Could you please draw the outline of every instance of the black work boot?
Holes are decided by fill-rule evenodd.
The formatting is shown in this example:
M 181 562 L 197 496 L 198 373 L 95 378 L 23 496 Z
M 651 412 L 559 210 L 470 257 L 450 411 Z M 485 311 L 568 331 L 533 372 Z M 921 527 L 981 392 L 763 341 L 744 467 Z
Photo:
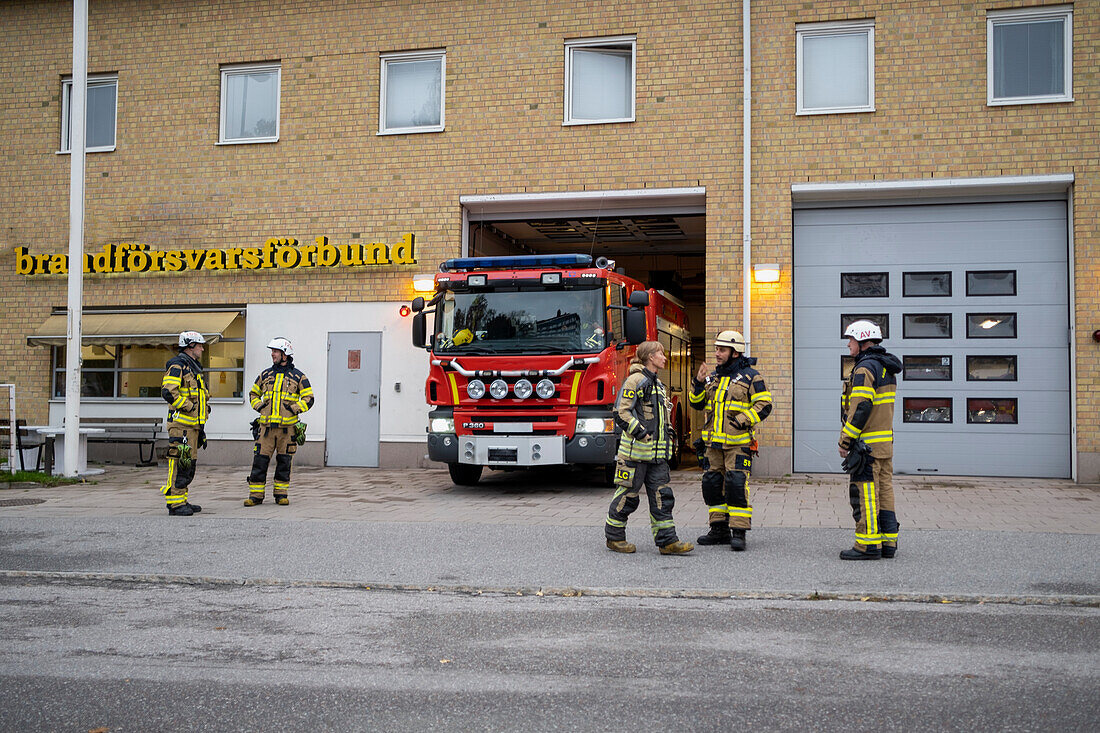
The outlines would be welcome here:
M 190 505 L 184 503 L 182 504 L 173 505 L 168 507 L 168 513 L 172 516 L 190 516 L 195 513 L 193 509 Z
M 886 559 L 894 558 L 896 554 L 897 550 L 897 545 L 891 545 L 883 544 L 882 546 L 881 553 L 882 557 Z
M 201 506 L 193 503 L 187 502 L 186 506 L 190 507 L 193 513 L 200 513 L 202 510 Z
M 697 544 L 702 545 L 724 545 L 730 543 L 730 529 L 727 523 L 714 523 L 709 525 L 709 529 L 707 533 L 697 538 Z
M 839 556 L 841 560 L 879 560 L 882 556 L 881 549 L 876 547 L 868 551 L 862 551 L 853 547 L 841 552 Z
M 732 551 L 744 551 L 746 548 L 746 540 L 745 529 L 740 529 L 732 528 L 730 531 L 730 547 Z

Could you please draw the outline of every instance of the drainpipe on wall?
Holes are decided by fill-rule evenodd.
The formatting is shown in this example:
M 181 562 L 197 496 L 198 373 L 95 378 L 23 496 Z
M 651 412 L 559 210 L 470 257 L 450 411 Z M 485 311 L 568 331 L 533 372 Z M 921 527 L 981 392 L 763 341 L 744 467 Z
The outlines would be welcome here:
M 751 353 L 751 186 L 751 10 L 750 0 L 742 0 L 743 66 L 743 180 L 742 184 L 743 196 L 743 220 L 742 224 L 743 262 L 743 318 L 742 333 L 746 342 L 746 355 Z
M 86 131 L 88 0 L 73 0 L 73 57 L 70 117 L 70 152 L 69 259 L 67 306 L 66 382 L 65 405 L 64 476 L 77 475 L 79 453 L 79 410 L 82 391 L 81 386 L 82 298 Z

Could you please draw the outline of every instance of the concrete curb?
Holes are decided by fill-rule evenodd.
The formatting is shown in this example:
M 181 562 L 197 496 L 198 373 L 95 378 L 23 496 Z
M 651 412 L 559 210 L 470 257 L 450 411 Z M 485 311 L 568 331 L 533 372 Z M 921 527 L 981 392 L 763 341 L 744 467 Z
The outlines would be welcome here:
M 1100 595 L 1067 595 L 953 594 L 898 592 L 859 593 L 811 590 L 807 591 L 734 590 L 724 591 L 689 589 L 496 586 L 479 586 L 459 584 L 437 584 L 425 585 L 326 580 L 295 580 L 276 578 L 232 578 L 162 574 L 42 571 L 0 570 L 0 581 L 24 580 L 36 582 L 60 582 L 84 584 L 167 584 L 201 586 L 239 586 L 337 589 L 392 592 L 440 593 L 462 595 L 623 598 L 673 598 L 715 600 L 771 600 L 965 604 L 997 604 L 1039 606 L 1100 607 Z

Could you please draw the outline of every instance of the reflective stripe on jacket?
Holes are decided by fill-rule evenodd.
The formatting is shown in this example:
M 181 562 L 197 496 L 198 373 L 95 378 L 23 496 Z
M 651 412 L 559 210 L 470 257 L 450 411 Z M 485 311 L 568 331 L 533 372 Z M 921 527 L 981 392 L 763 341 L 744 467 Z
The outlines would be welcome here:
M 308 379 L 301 371 L 291 365 L 269 367 L 260 373 L 250 391 L 250 404 L 260 415 L 258 423 L 268 425 L 287 426 L 296 424 L 299 420 L 298 415 L 310 409 L 314 403 L 313 391 Z
M 747 446 L 752 442 L 754 427 L 769 416 L 772 409 L 772 397 L 765 385 L 762 375 L 746 363 L 742 363 L 736 370 L 720 370 L 708 376 L 704 383 L 693 379 L 689 403 L 695 409 L 704 411 L 702 438 L 708 444 Z M 741 357 L 744 362 L 749 362 L 747 358 Z
M 162 379 L 162 398 L 169 403 L 168 421 L 188 426 L 204 426 L 209 414 L 209 393 L 199 363 L 186 354 L 181 353 L 166 363 L 166 372 Z
M 633 363 L 616 400 L 614 420 L 622 430 L 617 457 L 626 460 L 642 462 L 655 462 L 659 460 L 668 460 L 672 454 L 672 436 L 669 427 L 671 406 L 665 387 L 653 373 L 646 371 L 643 365 Z

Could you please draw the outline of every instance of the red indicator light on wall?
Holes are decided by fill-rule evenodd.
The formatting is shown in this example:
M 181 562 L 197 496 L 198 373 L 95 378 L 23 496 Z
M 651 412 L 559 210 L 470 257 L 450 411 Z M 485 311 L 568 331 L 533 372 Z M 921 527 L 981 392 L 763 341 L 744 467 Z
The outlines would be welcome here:
M 1100 330 L 1097 330 L 1093 332 L 1092 336 L 1095 342 L 1100 342 Z
M 402 305 L 399 309 L 399 313 L 401 317 L 408 317 L 411 313 L 411 308 L 407 305 Z

